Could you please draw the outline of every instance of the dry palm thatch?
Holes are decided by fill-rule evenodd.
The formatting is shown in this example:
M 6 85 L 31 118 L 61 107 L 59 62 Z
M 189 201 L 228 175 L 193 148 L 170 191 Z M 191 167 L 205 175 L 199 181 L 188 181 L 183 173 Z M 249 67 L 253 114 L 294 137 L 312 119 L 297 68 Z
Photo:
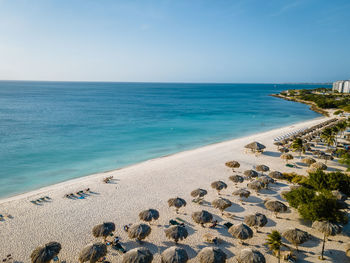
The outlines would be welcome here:
M 330 236 L 334 236 L 340 233 L 341 232 L 341 228 L 339 225 L 326 221 L 314 221 L 312 225 L 313 228 L 324 234 L 323 241 L 321 256 L 322 261 L 325 258 L 323 258 L 325 243 L 327 237 Z
M 349 243 L 345 245 L 345 252 L 348 258 L 349 256 L 350 258 L 350 243 Z
M 258 173 L 256 171 L 252 170 L 246 170 L 245 172 L 244 170 L 244 175 L 248 177 L 249 178 L 251 178 L 258 177 Z
M 168 206 L 171 207 L 175 207 L 176 211 L 177 214 L 178 212 L 181 207 L 185 207 L 186 205 L 186 201 L 184 199 L 177 197 L 175 198 L 170 198 L 168 201 Z
M 223 189 L 226 189 L 227 188 L 227 184 L 222 181 L 216 181 L 212 183 L 211 182 L 211 186 L 212 188 L 217 190 L 219 195 L 220 195 L 220 191 Z
M 288 161 L 293 159 L 294 158 L 292 154 L 286 153 L 284 153 L 279 157 L 284 160 L 288 163 Z
M 234 169 L 235 168 L 239 168 L 240 167 L 240 163 L 236 161 L 228 161 L 230 162 L 226 162 L 225 165 L 230 168 Z
M 258 233 L 258 227 L 262 227 L 266 225 L 268 221 L 266 216 L 264 214 L 258 213 L 254 213 L 256 214 L 249 215 L 244 218 L 244 223 L 251 227 L 257 228 L 256 229 Z
M 287 211 L 287 206 L 281 202 L 276 200 L 269 200 L 264 203 L 264 204 L 267 209 L 275 213 L 276 216 L 276 218 L 278 213 L 285 212 Z
M 344 201 L 347 199 L 347 195 L 346 195 L 340 191 L 338 190 L 334 190 L 333 189 L 332 194 L 337 200 Z
M 211 222 L 213 218 L 213 215 L 207 211 L 203 210 L 201 211 L 195 212 L 192 214 L 192 218 L 197 224 L 201 224 L 202 227 L 204 227 L 204 224 Z
M 221 249 L 212 247 L 205 247 L 197 254 L 198 262 L 203 263 L 225 263 L 226 261 L 227 256 L 226 255 Z
M 185 249 L 174 246 L 172 246 L 163 251 L 161 255 L 161 263 L 185 263 L 188 261 L 188 257 L 187 253 Z
M 262 176 L 259 178 L 257 180 L 263 183 L 265 186 L 266 187 L 271 183 L 275 183 L 275 180 L 272 178 L 268 176 L 264 175 L 265 176 Z
M 289 151 L 289 149 L 285 147 L 283 147 L 277 150 L 280 152 L 283 153 L 288 153 Z
M 175 243 L 178 243 L 179 240 L 187 239 L 188 233 L 187 229 L 183 226 L 176 225 L 170 227 L 164 231 L 167 238 L 170 239 L 174 240 Z
M 301 162 L 307 164 L 309 166 L 316 162 L 316 160 L 310 157 L 305 157 L 307 158 L 304 158 L 300 161 L 303 161 Z
M 122 263 L 151 263 L 153 260 L 153 256 L 151 252 L 147 248 L 143 247 L 139 248 L 136 248 L 132 249 L 124 254 L 123 256 Z
M 314 168 L 318 170 L 326 170 L 327 168 L 328 167 L 324 164 L 320 162 L 317 162 L 313 164 L 309 167 Z
M 242 201 L 243 196 L 244 198 L 248 198 L 250 195 L 250 191 L 243 189 L 239 189 L 235 191 L 234 190 L 233 195 L 235 195 L 239 196 L 241 201 Z
M 206 195 L 207 195 L 207 191 L 204 189 L 199 188 L 197 189 L 196 189 L 191 192 L 191 196 L 194 197 L 202 198 L 203 197 Z
M 229 177 L 229 181 L 230 180 L 236 184 L 238 183 L 242 183 L 244 180 L 244 178 L 242 176 L 238 175 L 233 175 Z
M 86 262 L 95 263 L 105 256 L 107 253 L 107 246 L 104 244 L 99 242 L 88 246 L 84 248 L 81 252 L 79 256 L 79 262 L 81 263 Z
M 31 262 L 34 263 L 48 263 L 56 257 L 59 253 L 61 249 L 61 244 L 57 242 L 50 242 L 42 246 L 37 248 L 32 252 L 31 257 Z
M 245 146 L 245 148 L 252 150 L 253 152 L 257 151 L 261 151 L 265 149 L 266 147 L 262 144 L 258 142 L 255 141 L 255 142 L 250 143 Z
M 327 163 L 327 161 L 332 160 L 334 160 L 333 156 L 329 155 L 325 155 L 327 154 L 323 155 L 320 157 L 320 158 L 324 160 L 325 160 L 325 166 Z
M 243 223 L 239 223 L 241 224 L 231 226 L 228 230 L 228 231 L 232 236 L 241 240 L 242 243 L 243 241 L 253 237 L 253 231 L 250 227 Z
M 310 235 L 306 232 L 302 230 L 295 228 L 296 229 L 291 229 L 284 232 L 282 235 L 285 239 L 294 245 L 295 245 L 297 250 L 298 250 L 298 246 L 303 243 L 310 239 Z
M 213 207 L 219 209 L 223 215 L 224 210 L 232 205 L 232 202 L 230 200 L 223 198 L 218 198 L 216 199 L 211 203 Z
M 278 171 L 272 171 L 274 172 L 270 172 L 269 175 L 271 177 L 275 179 L 284 179 L 284 177 L 282 173 Z
M 256 191 L 257 192 L 258 192 L 263 188 L 266 186 L 261 182 L 256 180 L 252 182 L 247 184 L 247 186 L 248 188 Z
M 308 173 L 314 173 L 318 171 L 319 170 L 315 168 L 311 168 L 311 167 L 306 170 Z
M 105 223 L 97 225 L 94 228 L 93 226 L 92 232 L 94 237 L 103 237 L 104 239 L 105 240 L 107 236 L 108 236 L 115 231 L 115 224 L 111 222 L 105 222 Z
M 129 238 L 134 239 L 138 240 L 136 241 L 141 241 L 147 237 L 151 232 L 151 227 L 145 224 L 136 224 L 134 225 L 133 225 L 129 228 L 128 233 Z
M 157 210 L 153 209 L 147 209 L 149 210 L 145 210 L 139 213 L 139 216 L 140 220 L 147 222 L 151 222 L 153 219 L 154 221 L 157 220 L 159 217 L 159 212 Z
M 261 173 L 266 172 L 270 170 L 268 166 L 261 164 L 263 165 L 258 165 L 256 166 L 256 170 L 261 172 L 263 172 Z
M 247 249 L 241 249 L 239 253 L 235 258 L 238 263 L 267 263 L 263 254 L 257 250 L 249 248 L 245 248 Z

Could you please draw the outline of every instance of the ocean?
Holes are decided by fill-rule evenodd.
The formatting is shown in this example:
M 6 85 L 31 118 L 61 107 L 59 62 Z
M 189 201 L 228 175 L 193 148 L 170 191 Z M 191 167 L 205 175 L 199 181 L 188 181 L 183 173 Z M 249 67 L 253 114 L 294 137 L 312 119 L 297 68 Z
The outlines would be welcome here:
M 324 85 L 281 84 L 213 84 L 159 83 L 118 83 L 96 82 L 42 82 L 20 81 L 0 81 L 0 197 L 6 197 L 70 179 L 118 168 L 150 159 L 226 140 L 269 130 L 290 124 L 318 117 L 321 115 L 310 110 L 308 106 L 276 98 L 268 95 L 286 89 L 328 87 Z

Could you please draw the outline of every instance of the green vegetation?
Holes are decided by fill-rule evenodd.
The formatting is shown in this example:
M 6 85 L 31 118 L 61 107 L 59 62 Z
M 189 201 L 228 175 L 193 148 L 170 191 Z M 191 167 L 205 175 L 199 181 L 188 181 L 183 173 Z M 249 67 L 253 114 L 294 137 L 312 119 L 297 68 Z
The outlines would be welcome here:
M 318 171 L 314 173 L 310 173 L 309 177 L 293 174 L 284 174 L 288 181 L 297 182 L 302 185 L 298 188 L 289 192 L 284 195 L 290 206 L 297 209 L 302 218 L 313 221 L 325 221 L 347 223 L 347 217 L 345 212 L 341 211 L 344 205 L 338 202 L 331 192 L 333 190 L 338 190 L 349 196 L 350 194 L 350 177 L 343 173 L 339 172 L 326 173 L 322 171 Z
M 344 110 L 338 110 L 333 113 L 334 115 L 338 115 L 344 112 L 342 111 Z
M 294 139 L 294 140 L 291 145 L 291 149 L 296 152 L 299 152 L 299 157 L 300 157 L 302 152 L 305 153 L 305 150 L 303 146 L 303 140 L 301 138 L 298 138 Z
M 272 233 L 267 235 L 267 241 L 266 243 L 271 251 L 276 252 L 277 252 L 278 262 L 280 262 L 280 249 L 282 245 L 282 239 L 281 235 L 278 231 L 274 230 L 271 232 Z

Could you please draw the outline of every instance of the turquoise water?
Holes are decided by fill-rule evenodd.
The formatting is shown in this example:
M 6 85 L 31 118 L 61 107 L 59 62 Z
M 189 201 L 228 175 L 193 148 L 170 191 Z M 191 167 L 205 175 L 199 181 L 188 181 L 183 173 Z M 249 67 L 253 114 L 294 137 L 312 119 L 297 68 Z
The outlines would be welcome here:
M 318 85 L 231 84 L 181 84 L 159 83 L 105 83 L 71 82 L 30 82 L 0 81 L 0 196 L 5 197 L 62 181 L 94 173 L 117 168 L 149 159 L 220 141 L 268 130 L 285 125 L 321 116 L 315 112 L 308 110 L 308 106 L 275 98 L 267 95 L 289 88 L 314 88 Z

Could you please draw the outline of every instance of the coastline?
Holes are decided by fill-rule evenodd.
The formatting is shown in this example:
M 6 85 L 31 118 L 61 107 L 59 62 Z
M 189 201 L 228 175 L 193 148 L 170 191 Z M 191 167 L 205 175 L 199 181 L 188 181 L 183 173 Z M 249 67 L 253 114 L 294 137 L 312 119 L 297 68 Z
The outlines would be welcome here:
M 152 161 L 155 161 L 159 159 L 165 158 L 184 153 L 199 150 L 213 145 L 217 145 L 227 143 L 234 143 L 235 140 L 243 140 L 250 137 L 254 136 L 263 135 L 267 133 L 273 132 L 281 129 L 289 127 L 292 125 L 300 125 L 309 123 L 309 122 L 318 120 L 323 121 L 325 117 L 329 117 L 324 115 L 313 119 L 299 122 L 293 123 L 274 129 L 245 136 L 217 142 L 210 143 L 203 146 L 197 147 L 190 149 L 174 153 L 168 154 L 140 162 L 135 163 L 118 168 L 110 170 L 103 171 L 96 173 L 85 175 L 80 177 L 67 180 L 57 183 L 38 188 L 39 189 L 32 190 L 6 197 L 0 198 L 0 204 L 19 199 L 26 198 L 30 196 L 39 194 L 55 189 L 55 188 L 84 182 L 86 180 L 97 177 L 106 176 L 110 173 L 114 173 L 121 170 Z M 277 94 L 275 97 L 279 97 Z M 270 95 L 274 96 L 275 94 Z M 289 99 L 283 98 L 287 100 Z

